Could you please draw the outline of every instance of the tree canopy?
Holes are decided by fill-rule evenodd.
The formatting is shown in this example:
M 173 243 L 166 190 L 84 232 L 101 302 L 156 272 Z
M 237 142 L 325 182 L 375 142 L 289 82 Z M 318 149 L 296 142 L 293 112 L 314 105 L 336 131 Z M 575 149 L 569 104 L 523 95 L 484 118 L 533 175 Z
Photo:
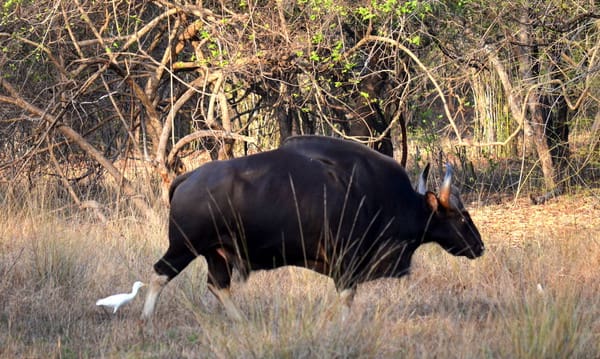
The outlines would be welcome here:
M 139 207 L 147 211 L 148 198 L 140 200 L 119 162 L 131 158 L 148 164 L 152 174 L 166 184 L 184 168 L 180 159 L 195 151 L 209 151 L 212 157 L 221 159 L 277 147 L 280 140 L 295 134 L 316 133 L 359 140 L 388 155 L 401 152 L 406 163 L 406 125 L 411 135 L 436 133 L 463 149 L 504 148 L 509 156 L 535 154 L 543 173 L 545 189 L 560 191 L 571 176 L 569 130 L 576 126 L 591 134 L 586 140 L 590 153 L 598 152 L 600 10 L 593 0 L 509 1 L 333 1 L 329 0 L 223 1 L 40 1 L 12 0 L 4 2 L 0 11 L 0 121 L 1 168 L 5 179 L 36 176 L 42 166 L 63 178 L 74 199 L 83 196 L 74 180 L 107 172 Z

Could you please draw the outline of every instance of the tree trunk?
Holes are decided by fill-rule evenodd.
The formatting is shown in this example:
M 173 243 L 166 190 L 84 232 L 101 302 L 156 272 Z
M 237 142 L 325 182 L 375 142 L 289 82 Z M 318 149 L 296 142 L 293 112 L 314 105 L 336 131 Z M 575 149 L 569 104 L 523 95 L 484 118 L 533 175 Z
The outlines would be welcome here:
M 556 174 L 549 145 L 548 144 L 547 137 L 545 129 L 546 125 L 540 104 L 540 97 L 536 90 L 534 90 L 535 93 L 531 95 L 528 105 L 529 109 L 529 120 L 532 131 L 531 135 L 539 158 L 544 178 L 544 183 L 547 190 L 554 190 L 556 186 L 555 177 L 556 179 Z
M 543 113 L 540 79 L 540 56 L 538 46 L 538 42 L 535 36 L 535 28 L 531 25 L 533 16 L 527 12 L 524 12 L 521 17 L 521 24 L 518 35 L 518 39 L 520 43 L 516 48 L 520 66 L 521 77 L 529 93 L 529 97 L 526 93 L 525 98 L 529 112 L 526 120 L 530 123 L 532 139 L 539 158 L 544 178 L 545 187 L 549 191 L 554 191 L 556 187 L 556 173 L 547 139 L 546 127 L 547 123 Z
M 570 177 L 569 172 L 569 160 L 570 156 L 569 137 L 569 109 L 563 95 L 557 96 L 546 96 L 542 102 L 544 103 L 544 117 L 548 123 L 546 131 L 547 140 L 548 144 L 556 171 L 555 177 L 560 187 L 564 187 Z M 556 89 L 558 92 L 560 89 Z

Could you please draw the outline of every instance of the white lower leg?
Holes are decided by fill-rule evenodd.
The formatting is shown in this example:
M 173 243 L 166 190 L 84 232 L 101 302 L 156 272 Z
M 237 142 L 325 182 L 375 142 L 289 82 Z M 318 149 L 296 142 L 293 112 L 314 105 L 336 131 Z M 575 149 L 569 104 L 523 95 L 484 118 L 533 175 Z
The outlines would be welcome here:
M 151 320 L 159 297 L 161 292 L 164 287 L 168 282 L 168 276 L 164 275 L 159 275 L 154 273 L 150 281 L 149 288 L 146 298 L 141 317 L 142 320 Z
M 341 310 L 342 320 L 345 321 L 348 317 L 350 313 L 353 300 L 356 293 L 356 289 L 355 288 L 351 288 L 349 289 L 345 289 L 340 293 L 339 297 L 342 302 L 343 305 Z
M 241 321 L 243 317 L 238 309 L 231 299 L 230 293 L 229 289 L 221 289 L 214 286 L 208 283 L 208 288 L 211 292 L 218 300 L 223 306 L 228 316 L 232 319 L 236 321 Z

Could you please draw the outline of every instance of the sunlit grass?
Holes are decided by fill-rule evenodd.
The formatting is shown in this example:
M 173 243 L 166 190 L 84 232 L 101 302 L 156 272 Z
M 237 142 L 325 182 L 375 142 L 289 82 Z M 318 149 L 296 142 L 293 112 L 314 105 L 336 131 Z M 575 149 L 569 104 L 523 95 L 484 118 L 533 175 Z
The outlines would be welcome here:
M 153 264 L 167 248 L 165 222 L 151 223 L 132 215 L 111 219 L 105 224 L 75 210 L 51 211 L 50 200 L 31 195 L 22 198 L 30 202 L 13 205 L 8 202 L 0 215 L 0 357 L 196 357 L 303 358 L 342 357 L 473 358 L 486 357 L 529 358 L 596 357 L 600 347 L 600 206 L 587 196 L 566 197 L 544 207 L 514 206 L 481 207 L 471 211 L 489 250 L 483 257 L 474 261 L 453 257 L 434 245 L 421 247 L 414 256 L 412 275 L 399 280 L 379 280 L 361 285 L 348 318 L 342 320 L 333 283 L 330 279 L 304 269 L 290 268 L 254 273 L 246 283 L 233 283 L 233 298 L 247 319 L 240 323 L 232 322 L 206 289 L 204 260 L 196 260 L 165 289 L 158 306 L 154 332 L 141 332 L 138 324 L 144 293 L 113 316 L 94 306 L 95 300 L 110 294 L 128 291 L 135 280 L 148 280 Z

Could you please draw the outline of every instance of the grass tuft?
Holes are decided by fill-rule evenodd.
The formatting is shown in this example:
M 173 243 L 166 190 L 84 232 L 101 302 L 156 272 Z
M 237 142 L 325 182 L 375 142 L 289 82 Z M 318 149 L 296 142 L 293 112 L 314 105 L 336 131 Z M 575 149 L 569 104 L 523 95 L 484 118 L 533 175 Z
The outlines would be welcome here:
M 594 327 L 594 319 L 589 316 L 587 305 L 598 308 L 600 301 L 591 301 L 582 294 L 580 289 L 576 287 L 571 290 L 552 294 L 540 291 L 529 293 L 518 303 L 507 312 L 506 330 L 512 333 L 512 345 L 508 354 L 521 358 L 545 358 L 552 357 L 561 358 L 592 357 L 598 353 L 597 341 L 598 333 L 593 333 L 587 330 Z

